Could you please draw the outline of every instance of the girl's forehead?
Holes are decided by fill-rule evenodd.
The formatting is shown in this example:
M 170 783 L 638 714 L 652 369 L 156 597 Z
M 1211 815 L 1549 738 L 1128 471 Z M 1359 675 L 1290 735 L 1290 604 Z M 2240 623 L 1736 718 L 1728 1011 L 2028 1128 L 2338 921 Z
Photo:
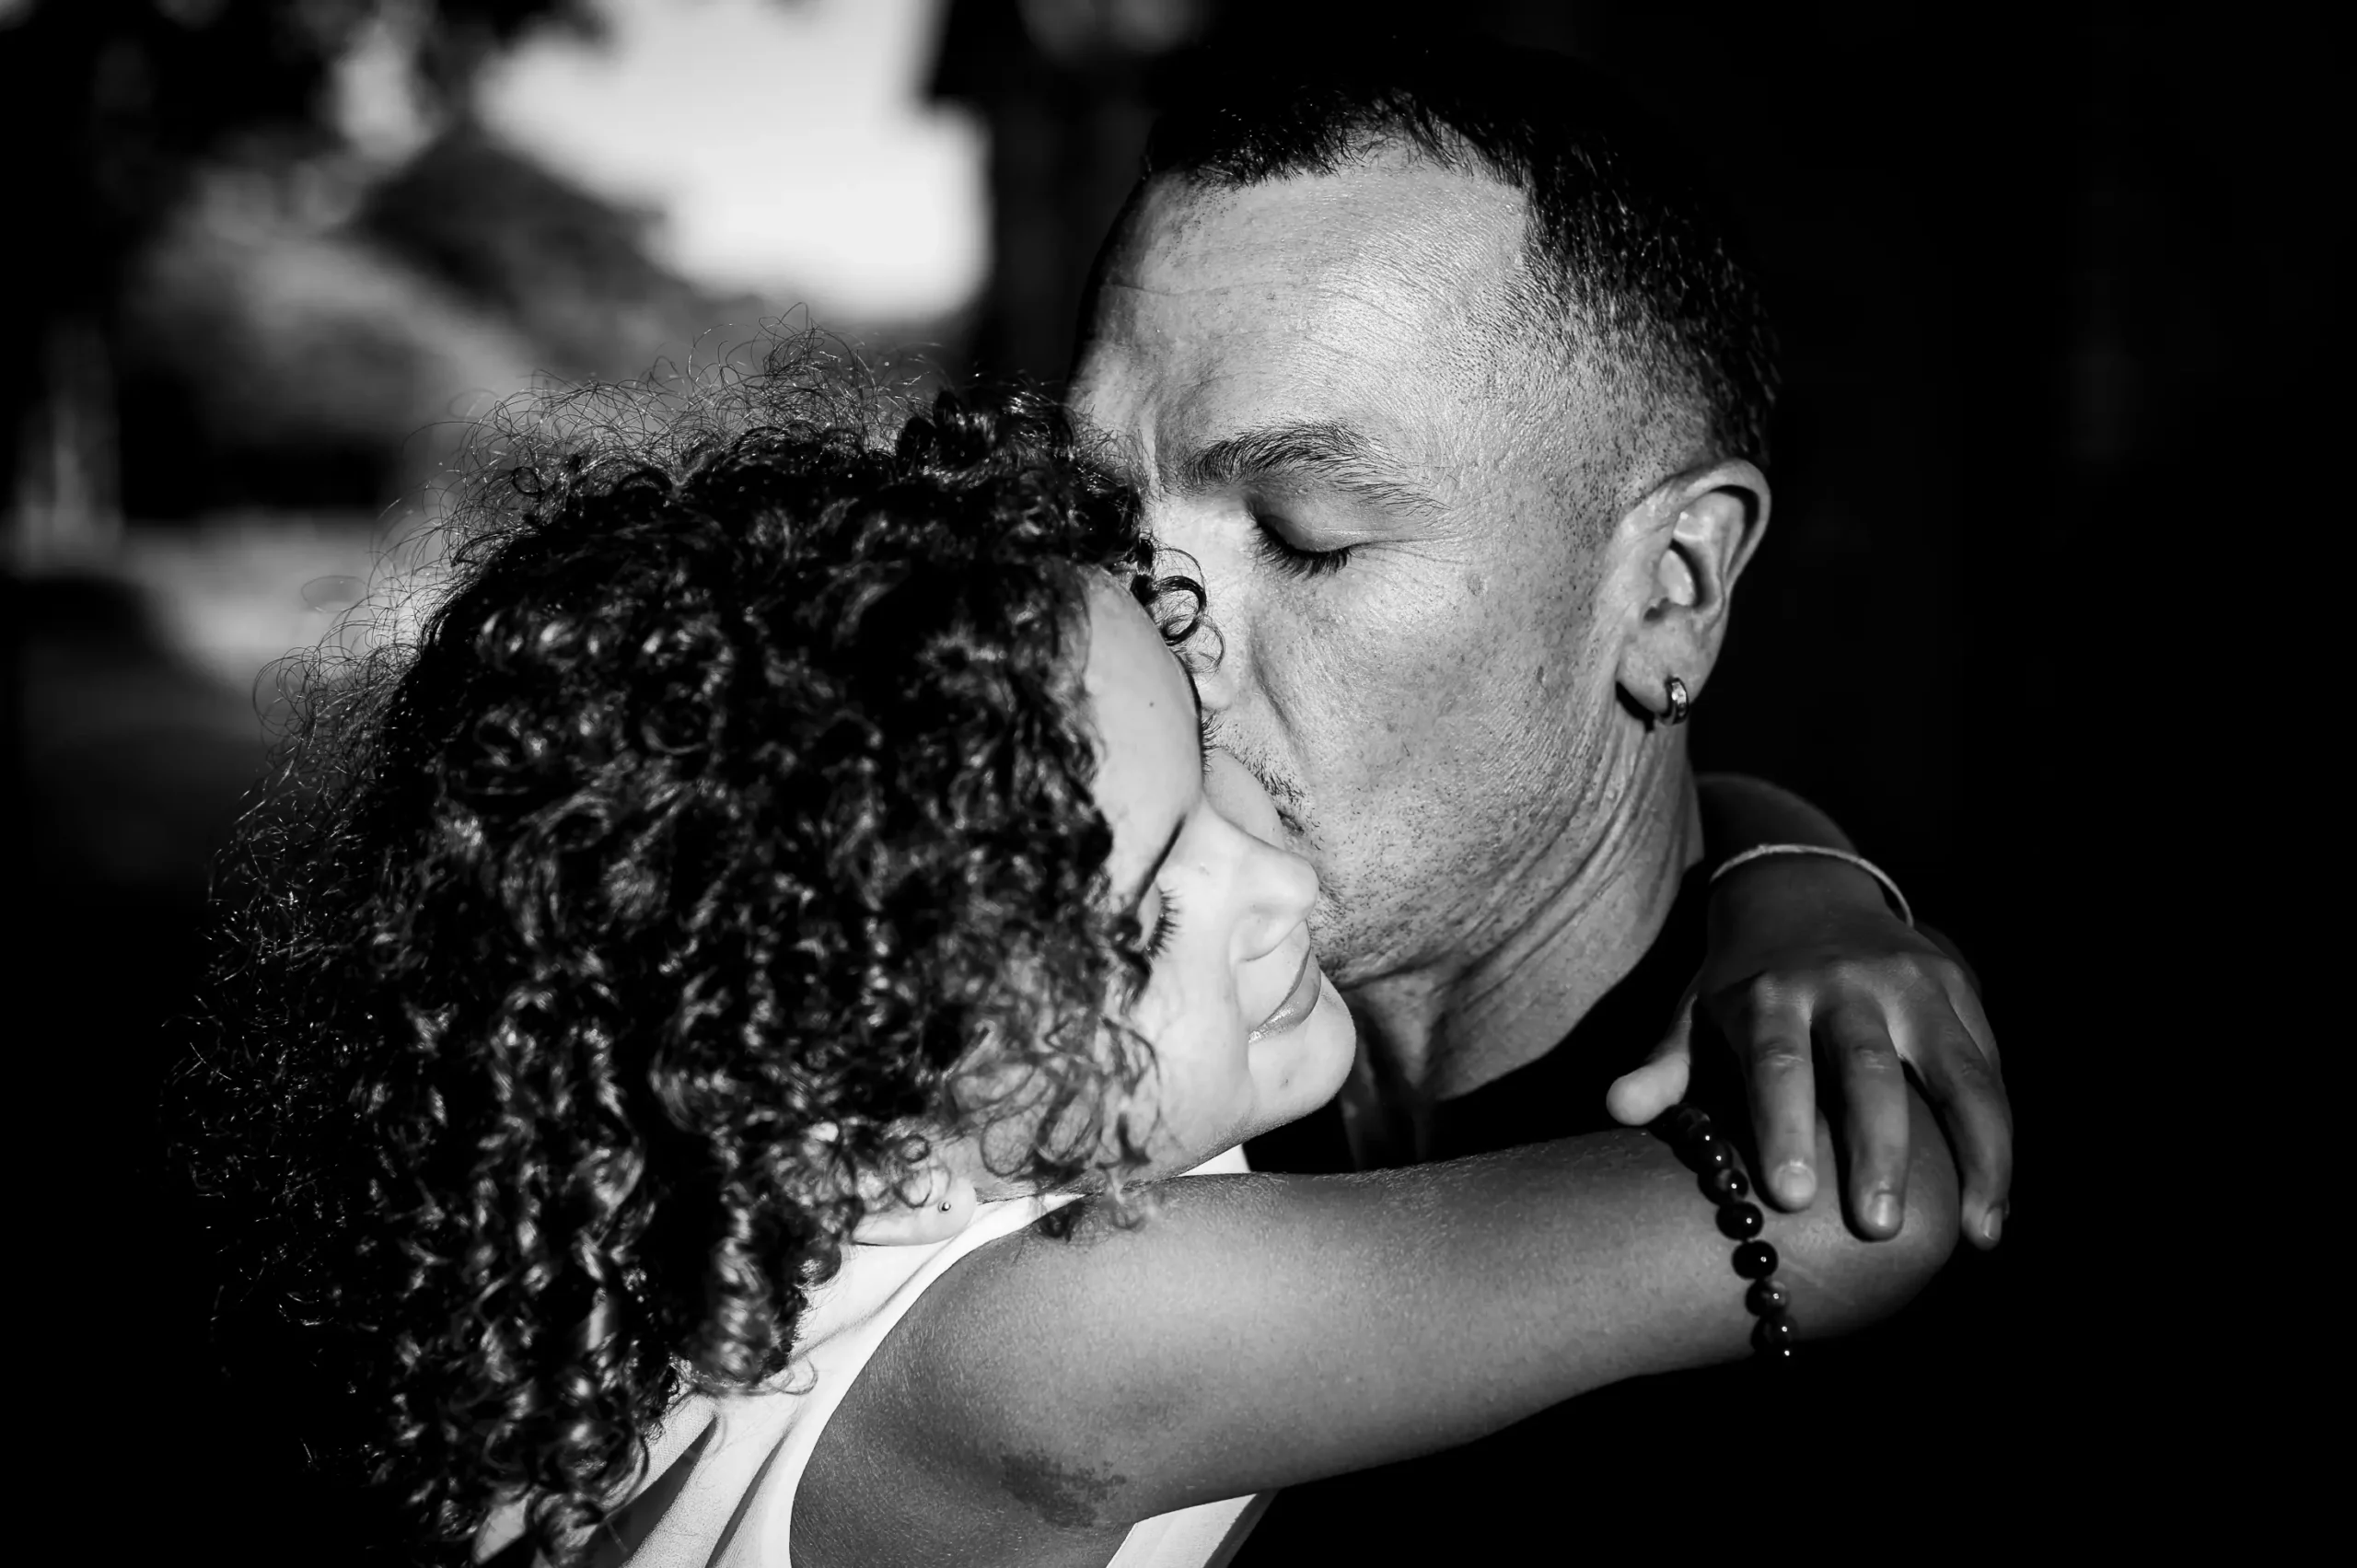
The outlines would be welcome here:
M 1191 709 L 1193 698 L 1188 679 L 1147 611 L 1122 585 L 1109 574 L 1091 574 L 1087 588 L 1087 643 L 1083 681 L 1094 702 L 1120 691 L 1144 699 L 1159 699 L 1175 691 Z
M 1200 782 L 1199 725 L 1192 684 L 1145 611 L 1120 587 L 1109 582 L 1090 584 L 1088 644 L 1083 685 L 1099 749 L 1095 792 L 1097 805 L 1115 831 L 1111 870 L 1115 888 L 1126 888 L 1144 875 L 1172 830 L 1190 807 Z

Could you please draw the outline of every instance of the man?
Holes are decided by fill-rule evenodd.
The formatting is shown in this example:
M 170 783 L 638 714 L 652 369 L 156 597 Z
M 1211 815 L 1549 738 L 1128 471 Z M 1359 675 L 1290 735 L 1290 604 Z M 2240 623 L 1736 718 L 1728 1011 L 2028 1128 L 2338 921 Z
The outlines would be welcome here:
M 1770 517 L 1764 433 L 1772 390 L 1770 336 L 1751 285 L 1608 88 L 1568 61 L 1488 46 L 1260 75 L 1232 69 L 1156 127 L 1144 180 L 1098 260 L 1073 383 L 1073 403 L 1145 496 L 1155 531 L 1199 563 L 1224 647 L 1199 682 L 1215 738 L 1261 776 L 1325 883 L 1319 944 L 1360 1024 L 1363 1068 L 1342 1108 L 1356 1164 L 1441 1157 L 1577 1130 L 1606 1098 L 1623 1121 L 1649 1121 L 1722 1059 L 1677 1030 L 1649 1064 L 1614 1083 L 1633 1029 L 1658 1030 L 1700 958 L 1711 855 L 1678 720 L 1705 691 L 1737 580 Z M 1992 1038 L 1961 968 L 1892 922 L 1911 1008 L 1837 975 L 1814 1011 L 1727 976 L 1703 976 L 1700 1009 L 1725 1035 L 1747 1074 L 1761 1186 L 1785 1208 L 1807 1205 L 1834 1174 L 1813 1168 L 1817 1062 L 1829 1067 L 1849 1167 L 1841 1197 L 1863 1235 L 1892 1231 L 1906 1152 L 1905 1061 L 1943 1119 L 1961 1167 L 1965 1234 L 1986 1248 L 2002 1234 L 2012 1142 Z M 1877 897 L 1863 872 L 1829 859 L 1798 875 L 1823 877 L 1828 910 Z M 1743 899 L 1745 867 L 1717 891 Z

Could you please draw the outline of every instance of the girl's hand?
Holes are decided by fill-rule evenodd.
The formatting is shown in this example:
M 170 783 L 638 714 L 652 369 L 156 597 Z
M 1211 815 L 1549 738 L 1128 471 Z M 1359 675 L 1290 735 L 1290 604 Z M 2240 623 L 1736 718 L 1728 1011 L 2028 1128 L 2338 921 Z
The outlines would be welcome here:
M 1998 1241 L 2009 1199 L 2013 1127 L 1995 1041 L 1968 970 L 1929 933 L 1910 928 L 1892 912 L 1874 879 L 1842 861 L 1778 856 L 1737 868 L 1712 889 L 1710 952 L 1667 1034 L 1642 1067 L 1616 1081 L 1607 1101 L 1618 1121 L 1645 1124 L 1684 1097 L 1691 1067 L 1692 1035 L 1697 1007 L 1734 1048 L 1747 1079 L 1764 1190 L 1786 1211 L 1805 1208 L 1817 1194 L 1817 1068 L 1822 1063 L 1838 1079 L 1840 1142 L 1849 1167 L 1847 1206 L 1852 1226 L 1869 1239 L 1895 1235 L 1903 1213 L 1909 1150 L 1906 1069 L 1911 1066 L 1950 1140 L 1961 1171 L 1963 1233 L 1984 1249 Z

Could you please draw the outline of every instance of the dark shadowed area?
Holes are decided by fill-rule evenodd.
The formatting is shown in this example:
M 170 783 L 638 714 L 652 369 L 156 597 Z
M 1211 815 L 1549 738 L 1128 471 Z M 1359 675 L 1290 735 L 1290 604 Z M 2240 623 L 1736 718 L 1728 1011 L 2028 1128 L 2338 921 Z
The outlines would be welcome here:
M 1740 587 L 1730 640 L 1692 735 L 1700 765 L 1771 777 L 1826 807 L 1961 945 L 1982 976 L 2020 1121 L 2017 1202 L 2001 1250 L 1959 1257 L 1914 1312 L 1770 1390 L 1709 1375 L 1677 1389 L 1611 1389 L 1555 1415 L 1562 1463 L 1517 1501 L 1502 1499 L 1495 1446 L 1281 1497 L 1239 1562 L 1499 1560 L 1529 1548 L 1535 1521 L 1561 1520 L 1567 1550 L 1596 1532 L 1670 1542 L 1693 1525 L 1766 1528 L 1741 1474 L 1813 1474 L 1829 1488 L 1813 1521 L 1942 1519 L 2001 1532 L 2052 1508 L 2093 1519 L 2189 1461 L 2164 1433 L 2219 1394 L 2218 1374 L 2178 1357 L 2169 1317 L 2122 1294 L 2150 1265 L 2153 1231 L 2113 1203 L 2133 1147 L 2155 1174 L 2192 1156 L 2177 1142 L 2227 1064 L 2215 988 L 2171 967 L 2228 971 L 2249 940 L 2201 866 L 2154 849 L 2193 831 L 2236 835 L 2206 738 L 2220 699 L 2186 640 L 2257 449 L 2305 450 L 2321 411 L 2285 395 L 2325 291 L 2280 215 L 2301 211 L 2316 151 L 2289 103 L 2297 36 L 2194 8 L 2046 7 L 2035 18 L 1864 6 L 1469 1 L 1446 24 L 1575 54 L 1611 70 L 1701 157 L 1764 285 L 1784 344 L 1771 540 Z M 991 115 L 1001 267 L 1029 260 L 1026 279 L 994 292 L 977 354 L 1039 369 L 1063 361 L 1088 248 L 1057 237 L 1099 234 L 1128 187 L 1106 138 L 1150 115 L 1177 66 L 1128 57 L 1116 68 L 1065 66 L 1051 87 L 945 60 L 943 84 Z M 1423 6 L 1220 7 L 1206 30 L 1240 46 L 1442 26 Z M 973 1 L 958 15 L 1004 48 L 1019 7 Z M 1256 1149 L 1256 1164 L 1331 1160 L 1308 1139 Z M 2229 1493 L 2230 1458 L 2192 1484 L 2189 1506 Z

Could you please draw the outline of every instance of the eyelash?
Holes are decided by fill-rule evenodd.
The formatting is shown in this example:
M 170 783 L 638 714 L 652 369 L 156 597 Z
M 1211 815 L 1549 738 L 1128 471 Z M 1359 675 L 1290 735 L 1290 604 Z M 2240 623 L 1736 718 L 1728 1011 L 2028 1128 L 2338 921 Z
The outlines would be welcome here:
M 1325 576 L 1341 570 L 1353 555 L 1353 547 L 1322 552 L 1301 550 L 1286 540 L 1264 521 L 1255 518 L 1258 528 L 1255 549 L 1262 562 L 1290 575 L 1306 579 Z
M 1178 908 L 1174 896 L 1167 889 L 1159 889 L 1162 902 L 1155 925 L 1145 945 L 1144 950 L 1149 961 L 1161 957 L 1177 928 Z
M 1155 924 L 1144 946 L 1144 952 L 1149 961 L 1160 958 L 1178 926 L 1178 908 L 1175 896 L 1166 888 L 1158 888 L 1161 904 Z M 1206 714 L 1199 716 L 1200 752 L 1204 769 L 1208 773 L 1211 755 L 1213 749 L 1210 716 Z

